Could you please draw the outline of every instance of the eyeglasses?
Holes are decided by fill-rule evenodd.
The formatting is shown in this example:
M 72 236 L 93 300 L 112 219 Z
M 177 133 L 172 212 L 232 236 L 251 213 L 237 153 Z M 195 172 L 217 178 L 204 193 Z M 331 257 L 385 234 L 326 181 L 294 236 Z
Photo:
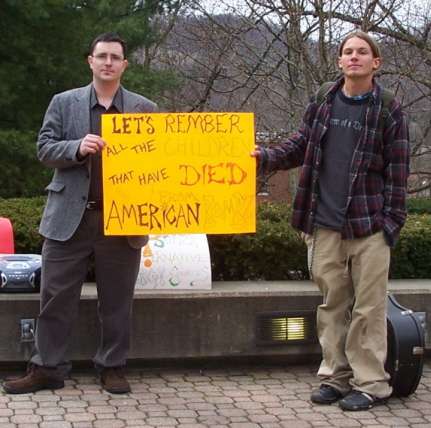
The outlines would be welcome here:
M 109 60 L 114 63 L 119 63 L 125 60 L 124 59 L 122 56 L 121 56 L 114 54 L 108 55 L 110 54 L 103 53 L 102 54 L 92 55 L 93 58 L 99 62 L 106 62 Z

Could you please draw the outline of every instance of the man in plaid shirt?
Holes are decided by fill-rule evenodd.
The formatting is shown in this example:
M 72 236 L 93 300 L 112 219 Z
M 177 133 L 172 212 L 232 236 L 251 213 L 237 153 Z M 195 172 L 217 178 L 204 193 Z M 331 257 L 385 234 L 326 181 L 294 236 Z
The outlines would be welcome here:
M 406 217 L 405 199 L 409 166 L 409 147 L 407 119 L 398 101 L 388 94 L 373 78 L 381 63 L 379 46 L 367 33 L 356 31 L 347 36 L 340 44 L 338 62 L 343 76 L 330 87 L 321 100 L 316 96 L 307 107 L 301 128 L 287 139 L 268 148 L 259 147 L 251 154 L 257 158 L 260 173 L 302 166 L 297 192 L 293 208 L 292 225 L 303 232 L 308 248 L 310 274 L 323 294 L 323 304 L 317 308 L 317 329 L 323 357 L 318 373 L 322 385 L 310 395 L 313 402 L 323 404 L 338 403 L 345 410 L 364 410 L 372 407 L 391 395 L 389 376 L 384 367 L 387 352 L 386 297 L 391 245 L 395 244 Z

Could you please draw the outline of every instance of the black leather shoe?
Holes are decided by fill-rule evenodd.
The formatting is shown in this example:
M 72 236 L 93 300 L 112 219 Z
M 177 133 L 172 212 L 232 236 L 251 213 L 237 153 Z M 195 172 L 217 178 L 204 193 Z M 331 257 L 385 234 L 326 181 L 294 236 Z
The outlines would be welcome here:
M 336 402 L 342 398 L 342 393 L 335 388 L 329 385 L 321 384 L 319 388 L 313 391 L 311 395 L 311 402 L 319 404 L 331 404 Z
M 371 395 L 370 394 L 355 390 L 353 390 L 343 398 L 343 399 L 339 401 L 339 405 L 343 410 L 352 411 L 361 411 L 370 409 L 379 404 L 383 404 L 387 399 L 378 398 Z

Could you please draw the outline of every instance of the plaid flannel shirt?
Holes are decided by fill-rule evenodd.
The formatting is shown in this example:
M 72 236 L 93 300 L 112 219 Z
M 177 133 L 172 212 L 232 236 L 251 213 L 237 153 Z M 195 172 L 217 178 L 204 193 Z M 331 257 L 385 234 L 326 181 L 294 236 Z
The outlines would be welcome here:
M 398 101 L 394 99 L 389 106 L 389 113 L 384 126 L 383 135 L 378 135 L 378 120 L 382 108 L 381 87 L 374 81 L 372 94 L 366 109 L 364 128 L 355 148 L 348 177 L 349 183 L 345 222 L 341 230 L 342 239 L 350 239 L 368 236 L 382 230 L 389 245 L 393 247 L 406 218 L 406 208 L 405 204 L 409 166 L 409 140 L 407 120 Z M 259 158 L 259 173 L 265 173 L 276 170 L 294 168 L 302 165 L 297 191 L 293 207 L 292 226 L 308 234 L 313 234 L 314 218 L 318 201 L 318 182 L 320 166 L 322 161 L 322 141 L 329 124 L 334 96 L 343 83 L 342 78 L 333 85 L 324 102 L 318 105 L 315 99 L 310 101 L 303 118 L 303 122 L 298 131 L 278 144 L 267 148 L 261 147 L 261 154 Z

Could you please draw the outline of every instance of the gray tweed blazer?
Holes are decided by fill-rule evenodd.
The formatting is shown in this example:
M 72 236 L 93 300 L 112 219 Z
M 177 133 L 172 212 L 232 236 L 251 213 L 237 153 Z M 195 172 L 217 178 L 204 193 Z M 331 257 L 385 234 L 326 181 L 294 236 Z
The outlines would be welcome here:
M 43 214 L 39 231 L 46 238 L 62 241 L 68 240 L 76 230 L 82 219 L 86 205 L 90 182 L 91 166 L 88 157 L 82 161 L 77 159 L 78 148 L 83 137 L 90 132 L 90 103 L 91 85 L 74 89 L 55 95 L 49 105 L 39 135 L 37 145 L 37 152 L 39 160 L 46 166 L 54 169 L 53 179 L 46 188 L 48 192 L 48 199 Z M 142 96 L 121 88 L 123 95 L 124 112 L 130 113 L 147 112 L 154 112 L 157 108 L 156 104 Z M 133 248 L 139 248 L 145 245 L 148 240 L 148 236 L 138 236 L 134 237 L 128 237 L 129 243 Z

